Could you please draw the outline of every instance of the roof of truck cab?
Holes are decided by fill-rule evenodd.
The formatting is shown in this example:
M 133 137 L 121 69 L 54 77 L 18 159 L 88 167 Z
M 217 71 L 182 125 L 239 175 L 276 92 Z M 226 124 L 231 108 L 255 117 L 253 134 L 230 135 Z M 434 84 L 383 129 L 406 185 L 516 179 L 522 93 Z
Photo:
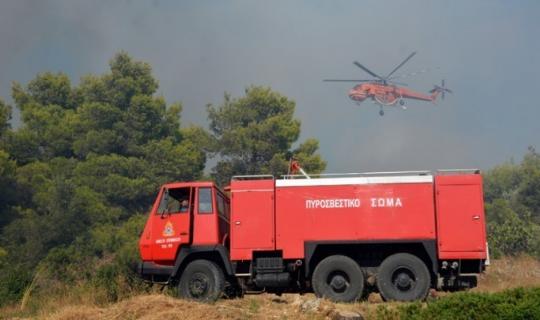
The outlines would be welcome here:
M 164 187 L 171 188 L 191 187 L 213 187 L 215 186 L 214 182 L 208 181 L 199 181 L 195 182 L 173 182 L 164 184 Z

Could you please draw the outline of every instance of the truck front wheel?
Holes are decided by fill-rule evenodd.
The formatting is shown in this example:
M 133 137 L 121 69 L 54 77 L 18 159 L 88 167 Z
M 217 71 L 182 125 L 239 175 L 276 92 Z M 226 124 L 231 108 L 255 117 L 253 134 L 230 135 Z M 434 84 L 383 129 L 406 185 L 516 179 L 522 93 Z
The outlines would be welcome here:
M 339 255 L 333 255 L 324 259 L 318 264 L 313 273 L 312 280 L 312 286 L 317 297 L 327 298 L 336 302 L 351 302 L 361 299 L 364 289 L 364 278 L 362 270 L 356 262 L 347 256 Z
M 399 253 L 390 256 L 385 259 L 380 266 L 377 275 L 377 286 L 382 297 L 386 301 L 392 300 L 401 301 L 409 301 L 425 299 L 429 291 L 430 283 L 430 274 L 424 262 L 414 255 L 406 253 Z
M 208 260 L 195 260 L 190 263 L 183 272 L 178 285 L 178 294 L 180 297 L 194 300 L 210 302 L 211 301 L 215 301 L 220 298 L 223 292 L 225 284 L 225 278 L 223 272 L 220 267 L 213 262 Z

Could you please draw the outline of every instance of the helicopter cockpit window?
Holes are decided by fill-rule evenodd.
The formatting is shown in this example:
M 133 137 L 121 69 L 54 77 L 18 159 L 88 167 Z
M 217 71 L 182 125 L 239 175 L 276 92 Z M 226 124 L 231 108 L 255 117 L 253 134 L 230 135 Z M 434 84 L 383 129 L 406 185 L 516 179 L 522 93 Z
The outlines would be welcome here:
M 185 213 L 189 212 L 190 203 L 189 202 L 190 188 L 175 188 L 173 189 L 166 189 L 163 193 L 158 209 L 157 214 L 166 214 Z

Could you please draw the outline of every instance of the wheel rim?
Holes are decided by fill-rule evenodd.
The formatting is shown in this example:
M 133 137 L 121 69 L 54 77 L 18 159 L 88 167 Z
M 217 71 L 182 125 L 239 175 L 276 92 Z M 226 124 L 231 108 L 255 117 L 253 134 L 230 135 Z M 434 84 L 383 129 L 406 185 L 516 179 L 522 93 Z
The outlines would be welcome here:
M 342 293 L 346 291 L 350 286 L 350 280 L 347 274 L 343 272 L 339 271 L 334 272 L 330 273 L 327 279 L 327 284 L 331 289 L 334 293 Z
M 416 284 L 416 276 L 414 272 L 408 268 L 404 267 L 399 267 L 393 271 L 392 276 L 392 283 L 395 289 L 401 292 L 408 292 L 414 289 Z
M 197 273 L 193 275 L 188 284 L 188 287 L 190 295 L 194 298 L 198 298 L 206 296 L 206 293 L 207 295 L 210 284 L 210 280 L 205 274 L 199 273 Z

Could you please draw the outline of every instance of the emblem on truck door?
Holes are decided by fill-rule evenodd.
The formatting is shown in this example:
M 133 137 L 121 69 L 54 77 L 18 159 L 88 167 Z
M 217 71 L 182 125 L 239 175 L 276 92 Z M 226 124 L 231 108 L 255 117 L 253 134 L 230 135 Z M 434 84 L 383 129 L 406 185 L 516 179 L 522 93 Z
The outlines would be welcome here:
M 168 221 L 165 225 L 164 229 L 162 233 L 163 236 L 167 237 L 174 236 L 175 233 L 174 232 L 173 223 L 172 225 L 171 221 Z

